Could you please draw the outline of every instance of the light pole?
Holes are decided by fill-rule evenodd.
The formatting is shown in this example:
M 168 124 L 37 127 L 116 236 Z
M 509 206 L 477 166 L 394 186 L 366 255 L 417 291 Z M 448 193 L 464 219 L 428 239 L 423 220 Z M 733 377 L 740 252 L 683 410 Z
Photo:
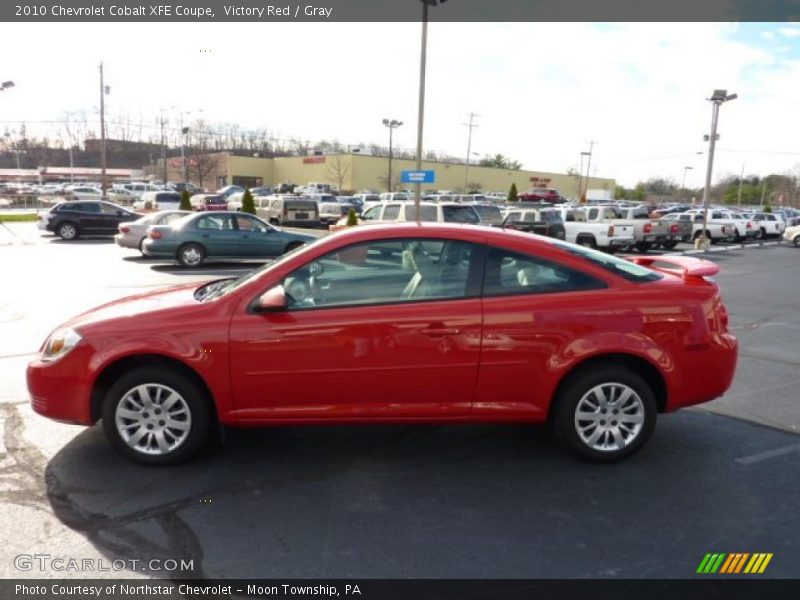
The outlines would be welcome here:
M 388 192 L 392 192 L 392 170 L 393 148 L 393 130 L 404 124 L 402 123 L 404 122 L 393 119 L 388 119 L 384 118 L 382 121 L 383 125 L 389 129 L 389 154 L 388 167 L 387 190 Z
M 685 190 L 685 183 L 688 170 L 693 170 L 693 166 L 685 166 L 683 170 L 683 175 L 682 179 L 681 190 Z
M 419 96 L 418 111 L 417 145 L 416 154 L 416 170 L 420 171 L 422 167 L 423 128 L 424 116 L 425 84 L 426 62 L 428 10 L 429 6 L 437 6 L 442 4 L 447 0 L 421 0 L 423 5 L 422 22 L 420 64 Z M 417 215 L 417 220 L 419 223 L 421 193 L 421 182 L 415 182 L 415 211 Z
M 584 156 L 589 157 L 589 164 L 591 160 L 591 151 L 587 152 L 583 151 L 585 152 L 581 152 L 581 169 L 579 178 L 578 201 L 585 204 L 586 200 L 584 186 L 584 184 L 588 190 L 588 179 L 589 167 L 587 167 L 587 175 L 585 183 L 583 177 L 583 172 Z
M 203 112 L 203 109 L 193 109 L 195 110 L 180 111 L 180 121 L 181 151 L 182 181 L 183 179 L 184 187 L 188 180 L 187 165 L 185 154 L 185 150 L 189 129 L 189 127 L 184 127 L 183 120 L 184 115 L 190 115 L 194 112 L 196 113 Z
M 695 245 L 697 249 L 707 249 L 709 241 L 706 235 L 710 197 L 710 188 L 712 176 L 714 154 L 717 135 L 717 129 L 720 107 L 724 102 L 731 101 L 737 98 L 738 94 L 728 94 L 726 90 L 718 90 L 713 91 L 712 97 L 708 99 L 712 104 L 712 119 L 710 136 L 708 136 L 709 146 L 709 152 L 703 196 L 703 203 L 704 207 L 703 216 L 703 228 L 701 234 L 695 241 Z

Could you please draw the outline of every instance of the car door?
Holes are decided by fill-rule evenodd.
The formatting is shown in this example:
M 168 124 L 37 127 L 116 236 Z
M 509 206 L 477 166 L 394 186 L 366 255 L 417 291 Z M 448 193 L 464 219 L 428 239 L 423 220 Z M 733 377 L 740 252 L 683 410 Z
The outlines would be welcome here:
M 540 257 L 499 247 L 488 247 L 483 288 L 483 324 L 480 366 L 473 411 L 477 415 L 501 418 L 535 418 L 543 416 L 549 404 L 550 396 L 543 383 L 552 381 L 552 369 L 561 349 L 577 335 L 583 335 L 589 328 L 602 326 L 605 317 L 601 307 L 606 306 L 606 283 L 577 270 Z
M 285 312 L 253 313 L 242 308 L 232 319 L 230 328 L 231 372 L 234 401 L 242 415 L 258 420 L 286 419 L 312 421 L 368 418 L 394 419 L 447 418 L 469 414 L 477 375 L 481 328 L 480 276 L 483 246 L 454 240 L 384 239 L 350 246 L 333 252 L 292 272 L 282 282 L 289 303 Z
M 81 202 L 76 204 L 80 215 L 79 220 L 79 227 L 82 232 L 88 234 L 104 233 L 104 221 L 100 202 Z
M 239 256 L 271 258 L 282 254 L 286 244 L 283 234 L 255 217 L 238 213 L 235 218 L 238 235 L 237 245 Z
M 239 244 L 239 234 L 234 225 L 232 215 L 226 214 L 215 214 L 211 213 L 195 220 L 195 235 L 198 241 L 205 249 L 206 255 L 210 258 L 239 256 L 240 249 Z
M 99 204 L 101 211 L 98 233 L 112 234 L 117 233 L 119 224 L 124 221 L 133 220 L 131 214 L 112 204 L 101 202 Z

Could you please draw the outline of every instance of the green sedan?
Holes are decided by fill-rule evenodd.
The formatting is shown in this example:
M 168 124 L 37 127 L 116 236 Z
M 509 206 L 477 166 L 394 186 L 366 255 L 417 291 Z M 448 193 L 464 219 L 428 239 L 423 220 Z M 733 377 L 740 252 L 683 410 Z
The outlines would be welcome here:
M 274 258 L 316 239 L 314 236 L 289 232 L 273 226 L 255 216 L 239 212 L 215 211 L 194 213 L 163 226 L 149 227 L 147 236 L 142 245 L 143 254 L 152 257 L 175 258 L 182 266 L 190 268 L 199 267 L 207 260 L 251 259 L 256 258 Z

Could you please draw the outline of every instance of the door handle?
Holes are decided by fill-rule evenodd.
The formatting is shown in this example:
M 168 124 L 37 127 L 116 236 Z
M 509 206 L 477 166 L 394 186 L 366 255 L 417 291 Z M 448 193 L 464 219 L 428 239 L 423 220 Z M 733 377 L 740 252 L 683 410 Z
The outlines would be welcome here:
M 450 335 L 458 335 L 461 331 L 457 328 L 449 328 L 437 326 L 431 326 L 422 330 L 421 329 L 421 333 L 427 336 L 432 337 L 442 337 Z
M 201 237 L 206 238 L 210 237 L 209 236 L 209 234 L 202 234 Z

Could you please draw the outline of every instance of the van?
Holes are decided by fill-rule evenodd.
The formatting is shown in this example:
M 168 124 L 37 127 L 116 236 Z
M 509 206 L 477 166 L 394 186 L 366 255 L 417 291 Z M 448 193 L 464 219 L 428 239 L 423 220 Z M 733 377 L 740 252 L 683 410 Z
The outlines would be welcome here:
M 257 215 L 272 224 L 279 226 L 283 225 L 299 227 L 320 227 L 318 202 L 307 196 L 278 194 L 259 198 L 261 206 L 256 208 Z
M 314 182 L 309 182 L 304 186 L 303 191 L 306 194 L 330 194 L 335 191 L 336 191 L 336 187 L 328 183 Z
M 380 202 L 404 202 L 410 200 L 409 196 L 404 192 L 396 192 L 392 193 L 386 192 L 380 194 Z
M 150 208 L 157 210 L 175 210 L 179 209 L 181 200 L 181 194 L 173 191 L 149 191 L 143 193 L 140 199 L 134 202 L 133 207 L 137 211 L 145 208 L 147 203 L 150 202 Z

